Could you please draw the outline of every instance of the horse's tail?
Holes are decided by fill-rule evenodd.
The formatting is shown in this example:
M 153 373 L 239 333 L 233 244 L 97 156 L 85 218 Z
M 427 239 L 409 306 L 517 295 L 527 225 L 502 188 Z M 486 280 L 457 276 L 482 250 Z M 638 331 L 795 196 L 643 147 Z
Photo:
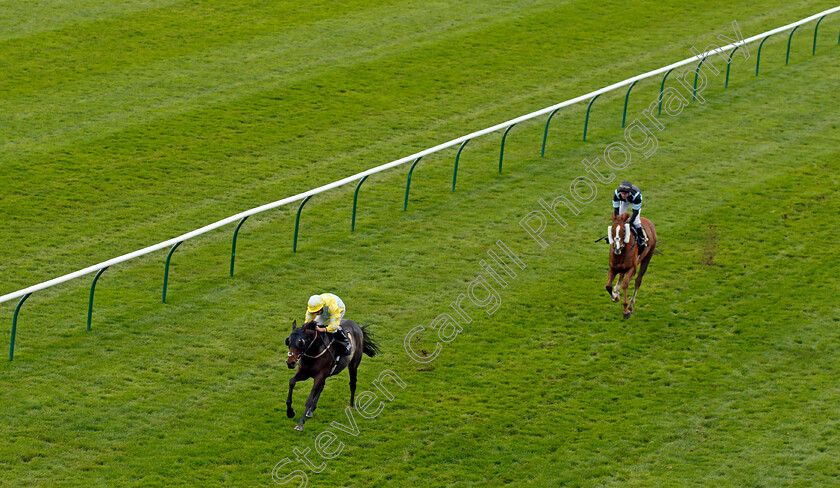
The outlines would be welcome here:
M 370 357 L 374 357 L 380 350 L 379 345 L 375 341 L 371 332 L 367 330 L 370 324 L 366 324 L 365 326 L 360 327 L 363 333 L 363 353 Z

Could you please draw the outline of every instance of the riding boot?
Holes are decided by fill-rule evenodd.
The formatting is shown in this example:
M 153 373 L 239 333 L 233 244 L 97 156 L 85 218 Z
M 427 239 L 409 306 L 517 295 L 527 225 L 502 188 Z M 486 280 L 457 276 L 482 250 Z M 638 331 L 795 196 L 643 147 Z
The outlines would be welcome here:
M 343 356 L 349 354 L 350 350 L 350 346 L 349 341 L 344 331 L 339 328 L 333 335 L 335 339 L 335 344 L 336 354 L 338 357 Z
M 639 246 L 639 251 L 640 253 L 647 247 L 647 242 L 646 233 L 643 226 L 639 226 L 636 230 L 636 236 L 637 242 Z

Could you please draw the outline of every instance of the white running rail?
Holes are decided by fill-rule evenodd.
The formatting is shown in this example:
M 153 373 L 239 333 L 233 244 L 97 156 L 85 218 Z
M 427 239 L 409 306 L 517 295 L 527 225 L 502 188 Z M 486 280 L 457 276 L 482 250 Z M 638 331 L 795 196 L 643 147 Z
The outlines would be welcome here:
M 664 67 L 639 75 L 600 89 L 493 126 L 449 141 L 433 147 L 311 190 L 248 210 L 168 240 L 53 279 L 33 286 L 0 296 L 0 303 L 8 301 L 97 271 L 176 244 L 237 221 L 243 218 L 285 205 L 344 185 L 369 175 L 374 174 L 456 145 L 464 141 L 506 128 L 510 126 L 592 98 L 596 96 L 684 65 L 701 60 L 703 54 L 694 56 Z M 784 26 L 756 35 L 737 43 L 729 44 L 721 48 L 724 51 L 765 38 L 770 35 L 785 31 L 840 10 L 838 6 Z

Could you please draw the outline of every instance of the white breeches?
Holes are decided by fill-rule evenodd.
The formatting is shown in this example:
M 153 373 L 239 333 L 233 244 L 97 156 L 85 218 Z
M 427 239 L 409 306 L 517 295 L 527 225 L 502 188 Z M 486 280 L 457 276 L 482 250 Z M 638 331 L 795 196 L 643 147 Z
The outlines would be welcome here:
M 323 327 L 330 322 L 330 318 L 328 315 L 321 313 L 323 314 L 315 316 L 314 322 L 319 326 Z M 346 309 L 340 313 L 339 324 L 345 315 Z
M 627 202 L 620 202 L 619 215 L 628 212 L 632 214 L 632 210 L 631 205 Z M 641 209 L 639 212 L 633 224 L 637 226 L 641 225 L 640 219 L 641 215 Z

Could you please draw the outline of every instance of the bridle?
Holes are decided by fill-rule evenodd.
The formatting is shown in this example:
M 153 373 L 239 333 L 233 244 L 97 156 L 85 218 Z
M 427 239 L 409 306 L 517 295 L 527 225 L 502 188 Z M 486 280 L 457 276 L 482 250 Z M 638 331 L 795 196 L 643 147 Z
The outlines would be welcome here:
M 299 353 L 294 353 L 290 350 L 287 354 L 287 357 L 292 357 L 295 362 L 299 360 L 301 355 L 306 356 L 306 352 L 311 348 L 315 341 L 313 339 L 313 341 L 309 343 L 303 351 Z M 317 338 L 318 332 L 316 328 L 316 340 Z
M 619 228 L 621 224 L 614 224 L 608 227 L 608 232 L 607 236 L 610 244 L 617 256 L 625 252 L 628 253 L 638 244 L 638 239 L 634 239 L 633 244 L 628 249 L 624 249 L 625 245 L 629 242 L 631 234 L 629 222 L 624 222 L 624 226 L 625 234 L 623 240 L 619 235 Z M 617 242 L 622 245 L 617 247 L 613 247 L 615 242 Z M 615 236 L 612 235 L 612 230 L 615 225 Z
M 615 224 L 608 226 L 608 233 L 607 235 L 610 246 L 613 248 L 616 255 L 620 255 L 624 248 L 624 244 L 628 244 L 631 234 L 629 222 L 624 222 L 624 226 L 625 234 L 623 240 L 619 235 L 619 229 L 621 224 Z M 620 246 L 615 246 L 615 242 L 621 244 Z M 615 236 L 613 236 L 613 228 L 615 228 Z M 629 252 L 633 248 L 632 246 L 627 251 Z
M 325 349 L 318 354 L 314 356 L 307 354 L 308 350 L 317 342 L 319 332 L 316 328 L 316 335 L 313 339 L 306 347 L 301 353 L 294 353 L 290 351 L 287 354 L 288 357 L 292 357 L 296 362 L 299 361 L 301 356 L 312 358 L 318 358 L 328 351 L 329 347 L 330 346 L 326 345 Z

